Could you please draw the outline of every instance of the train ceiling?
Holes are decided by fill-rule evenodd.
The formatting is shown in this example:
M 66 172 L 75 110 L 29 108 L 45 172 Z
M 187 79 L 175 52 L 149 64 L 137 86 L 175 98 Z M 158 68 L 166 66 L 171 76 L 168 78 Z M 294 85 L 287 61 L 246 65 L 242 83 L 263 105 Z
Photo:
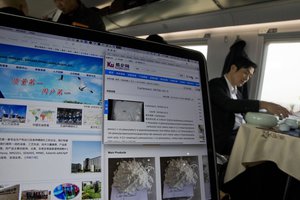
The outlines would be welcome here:
M 206 13 L 222 11 L 228 9 L 249 6 L 249 5 L 260 4 L 276 1 L 287 1 L 285 0 L 114 0 L 81 0 L 87 7 L 97 7 L 101 15 L 102 15 L 108 31 L 112 31 L 127 27 L 150 23 L 179 18 Z M 51 15 L 56 11 L 54 0 L 27 0 L 29 7 L 30 16 L 40 18 Z

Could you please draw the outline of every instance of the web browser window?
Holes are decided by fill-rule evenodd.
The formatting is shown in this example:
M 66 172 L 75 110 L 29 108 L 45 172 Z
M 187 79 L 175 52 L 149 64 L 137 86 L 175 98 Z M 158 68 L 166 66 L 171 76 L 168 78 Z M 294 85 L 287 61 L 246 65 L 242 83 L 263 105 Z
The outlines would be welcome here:
M 155 55 L 145 52 L 136 52 L 133 50 L 126 49 L 106 55 L 105 72 L 105 84 L 104 88 L 105 94 L 104 116 L 105 132 L 104 142 L 109 143 L 177 143 L 198 144 L 205 141 L 203 107 L 202 103 L 199 70 L 196 62 L 172 57 L 169 58 L 164 55 Z M 126 56 L 131 50 L 131 54 Z

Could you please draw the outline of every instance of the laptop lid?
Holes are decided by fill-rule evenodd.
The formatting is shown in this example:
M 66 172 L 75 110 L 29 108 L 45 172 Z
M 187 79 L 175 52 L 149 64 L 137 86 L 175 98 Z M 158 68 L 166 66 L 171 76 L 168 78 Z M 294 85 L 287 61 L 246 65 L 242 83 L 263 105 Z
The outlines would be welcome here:
M 201 53 L 179 47 L 157 43 L 107 32 L 101 32 L 34 19 L 6 14 L 0 14 L 0 99 L 0 139 L 1 143 L 0 156 L 0 199 L 23 199 L 40 196 L 44 199 L 108 199 L 115 200 L 204 199 L 218 199 L 214 150 L 211 127 L 211 121 L 208 96 L 206 63 L 204 57 Z

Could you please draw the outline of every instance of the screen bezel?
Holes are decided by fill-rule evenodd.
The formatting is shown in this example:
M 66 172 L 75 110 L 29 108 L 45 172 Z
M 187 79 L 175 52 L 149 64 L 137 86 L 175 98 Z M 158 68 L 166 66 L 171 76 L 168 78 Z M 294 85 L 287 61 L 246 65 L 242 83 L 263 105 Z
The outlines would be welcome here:
M 67 37 L 104 43 L 107 43 L 124 47 L 133 48 L 146 51 L 164 54 L 172 56 L 177 56 L 182 58 L 194 60 L 199 62 L 199 66 L 203 101 L 203 105 L 205 116 L 205 121 L 207 145 L 209 168 L 211 195 L 212 199 L 219 199 L 219 195 L 216 166 L 215 152 L 213 136 L 211 114 L 208 87 L 208 78 L 205 57 L 199 52 L 177 46 L 166 44 L 162 44 L 132 37 L 109 32 L 104 32 L 55 23 L 28 17 L 18 16 L 4 13 L 0 13 L 0 26 L 8 27 L 30 31 Z

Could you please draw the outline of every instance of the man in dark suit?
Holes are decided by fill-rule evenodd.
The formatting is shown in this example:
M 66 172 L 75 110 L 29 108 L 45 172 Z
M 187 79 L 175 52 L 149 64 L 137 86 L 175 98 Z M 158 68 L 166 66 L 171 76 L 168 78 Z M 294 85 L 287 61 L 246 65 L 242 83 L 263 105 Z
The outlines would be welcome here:
M 224 76 L 210 80 L 209 83 L 210 98 L 211 104 L 213 128 L 214 132 L 216 151 L 221 154 L 230 155 L 237 131 L 241 124 L 245 123 L 243 116 L 246 112 L 257 112 L 261 109 L 265 109 L 269 113 L 284 117 L 288 117 L 289 111 L 285 108 L 277 104 L 269 102 L 256 100 L 243 99 L 242 95 L 237 88 L 243 86 L 253 75 L 256 68 L 256 64 L 246 57 L 241 56 L 234 59 L 233 63 L 225 72 Z
M 62 11 L 62 13 L 58 19 L 58 23 L 68 24 L 71 25 L 76 26 L 93 29 L 96 30 L 105 31 L 105 25 L 100 14 L 95 11 L 95 9 L 89 8 L 88 8 L 79 0 L 54 0 L 54 4 L 55 3 L 57 8 Z
M 213 127 L 216 151 L 221 154 L 229 156 L 231 152 L 239 126 L 245 122 L 243 117 L 246 112 L 258 112 L 261 108 L 272 114 L 281 115 L 286 118 L 289 114 L 289 111 L 280 105 L 264 101 L 246 99 L 237 88 L 241 87 L 252 77 L 257 66 L 248 58 L 243 56 L 239 56 L 234 58 L 221 77 L 213 79 L 209 81 L 209 87 L 211 106 Z M 274 163 L 267 163 L 256 167 L 252 167 L 232 181 L 223 185 L 222 181 L 223 177 L 219 177 L 221 183 L 220 188 L 227 193 L 229 193 L 233 200 L 274 199 L 273 196 L 277 196 L 281 196 L 282 190 L 277 190 L 273 195 L 269 195 L 271 190 L 267 186 L 272 185 L 273 188 L 281 188 L 286 178 L 276 167 Z M 271 184 L 269 180 L 273 176 L 279 179 L 275 184 Z M 270 176 L 270 171 L 273 174 Z

